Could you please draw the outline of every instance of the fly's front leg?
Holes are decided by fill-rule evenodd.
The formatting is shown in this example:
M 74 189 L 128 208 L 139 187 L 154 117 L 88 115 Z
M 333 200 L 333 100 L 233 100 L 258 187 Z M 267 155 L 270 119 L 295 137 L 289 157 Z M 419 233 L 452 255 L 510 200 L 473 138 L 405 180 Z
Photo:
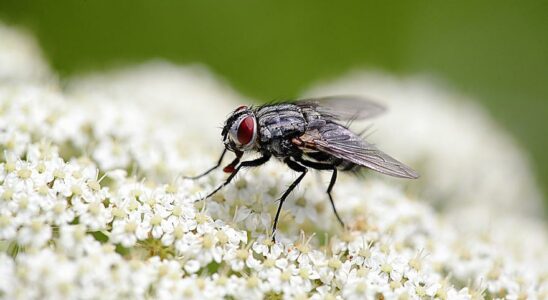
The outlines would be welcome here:
M 272 240 L 275 241 L 275 237 L 277 226 L 278 221 L 282 206 L 285 200 L 295 187 L 299 184 L 306 174 L 308 170 L 307 168 L 292 160 L 288 158 L 285 158 L 284 161 L 292 170 L 302 173 L 288 188 L 279 199 L 279 205 L 276 213 L 272 230 Z
M 242 168 L 254 167 L 259 166 L 265 163 L 269 160 L 271 156 L 263 154 L 263 156 L 258 158 L 254 160 L 246 161 L 240 163 L 225 181 L 224 183 L 219 186 L 213 191 L 207 195 L 204 199 L 206 199 L 210 197 L 216 193 L 222 188 L 230 183 L 231 181 Z
M 198 175 L 194 176 L 183 176 L 184 179 L 188 179 L 195 180 L 205 176 L 211 172 L 216 169 L 220 166 L 225 155 L 227 151 L 227 149 L 225 148 L 222 153 L 219 159 L 218 160 L 217 164 L 204 172 Z M 239 159 L 238 157 L 237 159 Z

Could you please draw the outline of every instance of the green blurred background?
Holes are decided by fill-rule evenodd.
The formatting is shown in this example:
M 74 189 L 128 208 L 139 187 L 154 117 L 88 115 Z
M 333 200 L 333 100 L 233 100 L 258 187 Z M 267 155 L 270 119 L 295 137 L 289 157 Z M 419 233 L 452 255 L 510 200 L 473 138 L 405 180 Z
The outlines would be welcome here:
M 459 90 L 483 103 L 500 123 L 509 130 L 530 153 L 541 184 L 548 192 L 548 143 L 546 119 L 548 115 L 548 1 L 312 1 L 237 1 L 211 0 L 189 1 L 134 1 L 64 0 L 48 1 L 0 0 L 0 20 L 26 27 L 36 35 L 53 67 L 63 76 L 139 62 L 152 58 L 161 57 L 177 63 L 203 63 L 226 79 L 246 96 L 262 99 L 293 97 L 318 80 L 333 78 L 357 68 L 375 68 L 402 75 L 420 73 L 430 74 L 447 81 Z

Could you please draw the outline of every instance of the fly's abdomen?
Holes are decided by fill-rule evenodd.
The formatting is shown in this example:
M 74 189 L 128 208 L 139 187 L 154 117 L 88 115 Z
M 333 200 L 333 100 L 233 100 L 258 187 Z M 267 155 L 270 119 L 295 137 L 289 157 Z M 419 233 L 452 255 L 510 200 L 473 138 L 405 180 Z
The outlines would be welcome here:
M 329 164 L 341 171 L 356 171 L 362 167 L 350 161 L 335 157 L 332 155 L 322 152 L 306 152 L 302 154 L 304 154 L 307 159 L 323 163 Z

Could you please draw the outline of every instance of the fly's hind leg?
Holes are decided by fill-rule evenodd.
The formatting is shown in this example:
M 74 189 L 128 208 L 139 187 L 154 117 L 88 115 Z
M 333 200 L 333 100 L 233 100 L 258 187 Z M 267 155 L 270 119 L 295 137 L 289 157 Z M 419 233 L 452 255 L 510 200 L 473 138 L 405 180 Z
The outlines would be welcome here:
M 338 171 L 337 171 L 336 167 L 330 164 L 314 162 L 315 161 L 309 161 L 302 158 L 296 158 L 297 161 L 305 166 L 315 169 L 320 170 L 332 170 L 332 174 L 328 188 L 326 192 L 327 192 L 333 211 L 338 221 L 344 229 L 345 225 L 337 210 L 331 193 L 334 186 L 336 182 L 337 176 Z
M 331 178 L 327 191 L 332 207 L 333 210 L 336 217 L 343 228 L 345 228 L 345 225 L 337 211 L 331 192 L 336 182 L 337 176 L 337 170 L 334 166 Z

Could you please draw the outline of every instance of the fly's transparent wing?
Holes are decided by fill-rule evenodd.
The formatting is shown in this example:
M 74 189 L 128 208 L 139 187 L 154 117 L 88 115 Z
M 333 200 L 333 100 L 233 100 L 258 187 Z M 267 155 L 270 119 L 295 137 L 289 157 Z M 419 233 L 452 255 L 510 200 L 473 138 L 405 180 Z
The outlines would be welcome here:
M 363 140 L 358 136 L 346 128 L 336 123 L 329 123 L 322 127 L 310 130 L 300 137 L 300 141 L 307 150 L 313 150 L 326 153 L 336 157 L 390 176 L 404 178 L 418 178 L 419 174 L 414 170 L 378 149 L 373 145 Z
M 330 154 L 336 157 L 353 162 L 354 163 L 369 168 L 373 170 L 390 176 L 404 178 L 409 178 L 414 179 L 419 177 L 418 173 L 409 167 L 383 152 L 372 145 L 366 145 L 360 148 L 342 143 L 330 143 L 323 141 L 317 141 L 316 143 L 319 150 Z
M 359 96 L 329 96 L 325 97 L 314 98 L 298 100 L 295 104 L 303 108 L 312 109 L 322 115 L 331 119 L 344 120 L 362 120 L 375 117 L 381 114 L 386 110 L 385 107 L 367 98 Z

